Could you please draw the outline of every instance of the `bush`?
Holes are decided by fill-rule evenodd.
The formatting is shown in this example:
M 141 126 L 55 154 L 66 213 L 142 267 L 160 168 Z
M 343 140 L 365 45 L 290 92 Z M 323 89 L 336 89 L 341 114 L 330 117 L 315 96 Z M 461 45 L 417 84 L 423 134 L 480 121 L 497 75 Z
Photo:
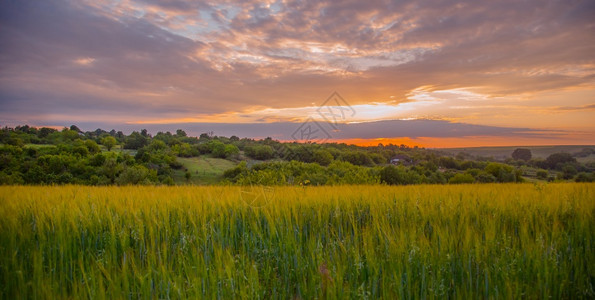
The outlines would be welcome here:
M 330 152 L 325 150 L 320 149 L 313 152 L 313 159 L 314 161 L 322 166 L 327 166 L 333 161 L 333 157 L 331 153 Z
M 238 154 L 239 152 L 239 150 L 237 146 L 230 144 L 226 144 L 224 148 L 224 157 L 222 158 L 229 158 Z
M 244 151 L 248 157 L 259 160 L 265 160 L 270 159 L 274 157 L 274 151 L 272 147 L 267 145 L 255 145 L 253 146 L 247 146 Z
M 225 144 L 218 140 L 210 140 L 208 144 L 210 151 L 213 155 L 215 157 L 221 158 L 225 158 L 226 157 L 225 152 Z
M 148 140 L 146 137 L 135 131 L 132 134 L 126 138 L 126 141 L 124 145 L 124 149 L 130 149 L 137 150 L 147 145 L 148 144 Z
M 365 166 L 369 166 L 373 165 L 373 162 L 371 158 L 365 153 L 358 151 L 345 151 L 341 156 L 341 158 L 345 161 L 350 163 L 354 165 Z
M 519 175 L 516 174 L 513 167 L 505 164 L 497 163 L 493 162 L 488 164 L 485 169 L 485 173 L 486 172 L 490 174 L 496 178 L 498 182 L 513 182 L 522 180 Z
M 562 166 L 562 177 L 567 180 L 572 178 L 577 174 L 577 170 L 576 169 L 573 165 L 567 163 Z
M 6 142 L 7 146 L 8 145 L 19 147 L 24 147 L 25 144 L 23 140 L 19 138 L 14 137 L 10 137 Z
M 575 179 L 576 182 L 591 182 L 595 181 L 595 177 L 593 173 L 579 172 Z
M 195 148 L 191 147 L 191 145 L 187 143 L 179 143 L 181 144 L 176 144 L 172 146 L 171 147 L 172 151 L 180 157 L 188 157 L 197 156 L 199 155 L 199 151 Z
M 247 165 L 245 161 L 241 161 L 236 167 L 224 171 L 223 176 L 224 178 L 229 179 L 235 181 L 241 174 L 245 174 L 249 171 L 248 170 L 246 166 Z
M 567 153 L 554 153 L 547 157 L 544 163 L 544 167 L 548 168 L 549 169 L 557 169 L 555 168 L 561 169 L 564 164 L 569 163 L 574 163 L 578 162 L 576 160 L 571 154 Z
M 25 182 L 22 177 L 20 173 L 16 172 L 12 174 L 7 174 L 2 171 L 0 171 L 0 185 L 9 185 L 22 184 Z
M 101 151 L 101 150 L 99 146 L 95 141 L 91 140 L 85 140 L 84 144 L 88 151 L 93 154 L 98 153 Z
M 475 182 L 475 178 L 470 174 L 463 174 L 459 173 L 450 178 L 449 181 L 450 184 L 458 184 L 473 183 Z
M 117 144 L 117 140 L 113 137 L 111 136 L 107 136 L 101 139 L 101 143 L 106 147 L 108 151 L 112 151 L 110 150 Z
M 392 165 L 385 167 L 380 171 L 380 179 L 382 183 L 394 185 L 402 185 L 420 183 L 422 182 L 420 175 L 412 171 L 405 168 L 406 167 L 400 166 L 396 167 Z
M 493 176 L 493 175 L 486 172 L 481 172 L 476 176 L 475 177 L 476 181 L 482 183 L 492 183 L 497 181 L 496 177 Z
M 546 170 L 539 170 L 536 172 L 536 176 L 538 179 L 545 180 L 548 178 L 548 171 Z
M 150 170 L 143 166 L 136 165 L 134 166 L 125 168 L 123 172 L 119 175 L 115 182 L 119 185 L 142 184 L 150 184 L 153 180 L 152 179 L 156 178 L 156 173 L 154 170 Z

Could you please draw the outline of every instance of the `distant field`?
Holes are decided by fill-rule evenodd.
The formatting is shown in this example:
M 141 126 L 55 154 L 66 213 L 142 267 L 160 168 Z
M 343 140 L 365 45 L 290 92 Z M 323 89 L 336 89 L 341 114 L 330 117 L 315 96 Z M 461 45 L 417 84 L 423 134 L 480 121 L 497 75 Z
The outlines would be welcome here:
M 426 298 L 497 299 L 595 298 L 595 184 L 569 184 L 498 184 L 439 186 L 422 185 L 401 187 L 389 186 L 281 187 L 178 186 L 172 187 L 140 186 L 114 187 L 62 186 L 44 187 L 0 186 L 0 299 L 36 298 L 103 299 L 141 298 L 294 299 L 334 298 L 347 299 L 422 299 Z
M 56 147 L 55 145 L 47 144 L 26 144 L 25 146 L 33 149 L 37 149 L 51 147 Z
M 199 157 L 185 158 L 178 157 L 177 159 L 184 167 L 190 171 L 191 175 L 190 183 L 197 184 L 213 184 L 219 182 L 223 177 L 223 172 L 226 170 L 234 167 L 236 163 L 225 159 L 208 157 L 203 155 Z M 173 178 L 176 182 L 183 183 L 187 182 L 185 176 L 185 170 L 175 170 Z
M 452 154 L 457 154 L 461 152 L 477 156 L 492 157 L 500 159 L 510 158 L 513 151 L 518 148 L 525 148 L 530 149 L 534 158 L 545 158 L 551 154 L 560 152 L 573 153 L 580 152 L 582 149 L 587 148 L 595 149 L 595 145 L 574 145 L 570 146 L 524 146 L 502 147 L 480 147 L 458 148 L 445 148 L 435 149 Z M 595 161 L 595 154 L 585 159 L 580 159 L 581 161 Z

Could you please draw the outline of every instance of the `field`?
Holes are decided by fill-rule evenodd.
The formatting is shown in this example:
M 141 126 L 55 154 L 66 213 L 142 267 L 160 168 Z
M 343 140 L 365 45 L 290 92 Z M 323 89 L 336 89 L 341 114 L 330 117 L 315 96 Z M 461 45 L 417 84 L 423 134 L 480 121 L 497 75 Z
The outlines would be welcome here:
M 200 157 L 184 158 L 178 157 L 177 159 L 184 167 L 184 168 L 190 171 L 191 177 L 188 183 L 196 184 L 213 184 L 219 182 L 223 177 L 223 172 L 228 169 L 232 168 L 237 164 L 229 160 L 218 158 L 213 158 L 205 156 L 198 156 Z M 185 171 L 181 170 L 175 170 L 173 178 L 177 183 L 187 183 L 187 181 L 184 176 Z
M 426 186 L 247 187 L 205 186 L 154 187 L 150 186 L 108 187 L 69 186 L 44 187 L 0 186 L 0 299 L 31 298 L 117 299 L 122 298 L 278 298 L 282 299 L 345 298 L 377 298 L 398 299 L 421 298 L 595 298 L 595 184 L 505 184 Z
M 586 148 L 595 148 L 593 145 L 566 145 L 562 146 L 524 146 L 514 147 L 510 146 L 496 147 L 479 147 L 457 148 L 446 148 L 436 149 L 446 153 L 457 154 L 461 152 L 469 154 L 474 156 L 493 157 L 497 159 L 502 159 L 510 158 L 513 151 L 518 148 L 525 148 L 531 150 L 533 158 L 540 158 L 544 159 L 548 156 L 554 153 L 558 153 L 562 152 L 567 153 L 577 153 Z M 580 162 L 585 163 L 595 161 L 595 155 L 589 155 L 591 156 L 578 158 Z

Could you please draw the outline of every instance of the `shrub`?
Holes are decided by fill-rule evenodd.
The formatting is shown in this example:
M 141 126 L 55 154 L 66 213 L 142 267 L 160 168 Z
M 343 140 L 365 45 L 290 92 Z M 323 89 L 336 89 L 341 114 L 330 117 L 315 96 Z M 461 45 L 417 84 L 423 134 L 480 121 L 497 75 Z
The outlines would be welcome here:
M 153 177 L 156 177 L 156 173 L 154 170 L 150 170 L 143 166 L 136 165 L 134 166 L 125 168 L 119 176 L 117 177 L 115 182 L 119 185 L 140 184 L 148 184 L 152 182 Z
M 549 171 L 541 169 L 543 170 L 538 170 L 536 173 L 536 177 L 539 179 L 546 180 L 548 177 L 548 172 Z
M 475 182 L 475 181 L 474 177 L 470 174 L 463 174 L 459 173 L 450 178 L 449 181 L 450 184 L 460 184 L 471 183 Z
M 576 182 L 591 182 L 595 181 L 595 177 L 593 173 L 579 172 L 575 179 Z
M 248 157 L 259 160 L 265 160 L 270 159 L 274 157 L 274 151 L 272 147 L 267 145 L 253 145 L 255 146 L 250 146 L 246 147 L 244 151 Z

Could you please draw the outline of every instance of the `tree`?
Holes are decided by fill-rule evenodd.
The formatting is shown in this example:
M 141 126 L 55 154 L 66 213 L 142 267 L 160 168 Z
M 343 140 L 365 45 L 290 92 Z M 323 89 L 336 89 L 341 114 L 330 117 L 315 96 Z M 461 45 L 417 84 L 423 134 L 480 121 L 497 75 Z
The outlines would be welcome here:
M 101 139 L 101 143 L 106 147 L 108 151 L 112 151 L 110 150 L 117 144 L 117 140 L 112 136 L 107 136 Z
M 235 155 L 239 153 L 239 149 L 234 145 L 230 144 L 226 144 L 224 150 L 224 158 L 227 158 L 231 156 Z
M 551 169 L 560 168 L 566 163 L 574 163 L 578 162 L 576 160 L 571 154 L 567 153 L 554 153 L 547 157 L 544 163 L 547 168 Z
M 314 161 L 322 166 L 327 166 L 333 161 L 333 157 L 331 153 L 325 150 L 321 149 L 319 150 L 314 151 L 313 155 L 313 159 Z
M 543 170 L 539 170 L 536 172 L 536 176 L 539 180 L 540 179 L 544 180 L 548 178 L 548 173 L 547 171 L 542 169 Z
M 211 140 L 213 141 L 209 141 L 208 145 L 211 153 L 212 153 L 214 157 L 223 158 L 225 158 L 225 144 L 218 140 Z
M 410 184 L 421 183 L 421 179 L 419 175 L 414 171 L 405 169 L 403 166 L 396 167 L 392 165 L 383 168 L 380 172 L 380 178 L 381 182 L 393 185 L 402 184 Z
M 532 154 L 530 150 L 525 148 L 518 148 L 514 150 L 511 156 L 513 159 L 518 160 L 528 161 L 532 158 Z
M 64 128 L 61 133 L 64 141 L 74 141 L 74 140 L 79 138 L 79 134 L 78 131 L 72 130 L 70 130 L 66 128 Z
M 595 179 L 594 173 L 590 173 L 582 172 L 580 174 L 579 172 L 575 179 L 576 182 L 593 182 Z
M 75 131 L 75 132 L 79 133 L 82 131 L 75 125 L 71 125 L 70 128 L 71 131 Z
M 488 164 L 485 168 L 485 172 L 490 174 L 496 178 L 498 182 L 513 182 L 517 181 L 517 177 L 512 166 L 504 164 L 492 162 Z
M 137 150 L 143 147 L 148 144 L 148 140 L 147 138 L 136 131 L 135 131 L 126 138 L 126 141 L 124 145 L 124 149 L 130 149 Z
M 12 137 L 6 140 L 6 144 L 19 147 L 24 147 L 25 145 L 24 141 L 20 138 L 14 137 Z
M 565 179 L 570 179 L 572 178 L 578 173 L 576 169 L 572 164 L 568 163 L 567 163 L 562 167 L 563 177 Z
M 84 144 L 87 149 L 88 149 L 90 153 L 99 153 L 100 151 L 100 149 L 96 142 L 94 140 L 88 139 L 90 140 L 85 140 Z
M 234 181 L 236 180 L 238 176 L 248 173 L 248 169 L 247 166 L 246 161 L 241 161 L 236 167 L 226 170 L 223 174 L 224 178 L 230 179 L 230 180 Z
M 458 173 L 449 179 L 449 183 L 452 184 L 459 184 L 470 183 L 474 183 L 475 179 L 474 178 L 471 174 L 464 174 Z
M 245 151 L 246 155 L 252 158 L 259 160 L 266 160 L 274 157 L 274 151 L 272 147 L 267 145 L 255 145 L 253 146 L 249 146 L 245 148 Z
M 185 131 L 181 129 L 179 129 L 176 131 L 176 135 L 179 137 L 186 137 L 187 135 Z
M 139 165 L 134 165 L 136 166 L 128 167 L 116 178 L 115 182 L 119 185 L 142 184 L 148 184 L 156 180 L 150 180 L 155 178 L 157 173 L 153 170 L 150 170 L 143 166 Z
M 38 137 L 41 138 L 45 138 L 50 134 L 57 131 L 56 129 L 46 127 L 42 127 L 38 132 Z

